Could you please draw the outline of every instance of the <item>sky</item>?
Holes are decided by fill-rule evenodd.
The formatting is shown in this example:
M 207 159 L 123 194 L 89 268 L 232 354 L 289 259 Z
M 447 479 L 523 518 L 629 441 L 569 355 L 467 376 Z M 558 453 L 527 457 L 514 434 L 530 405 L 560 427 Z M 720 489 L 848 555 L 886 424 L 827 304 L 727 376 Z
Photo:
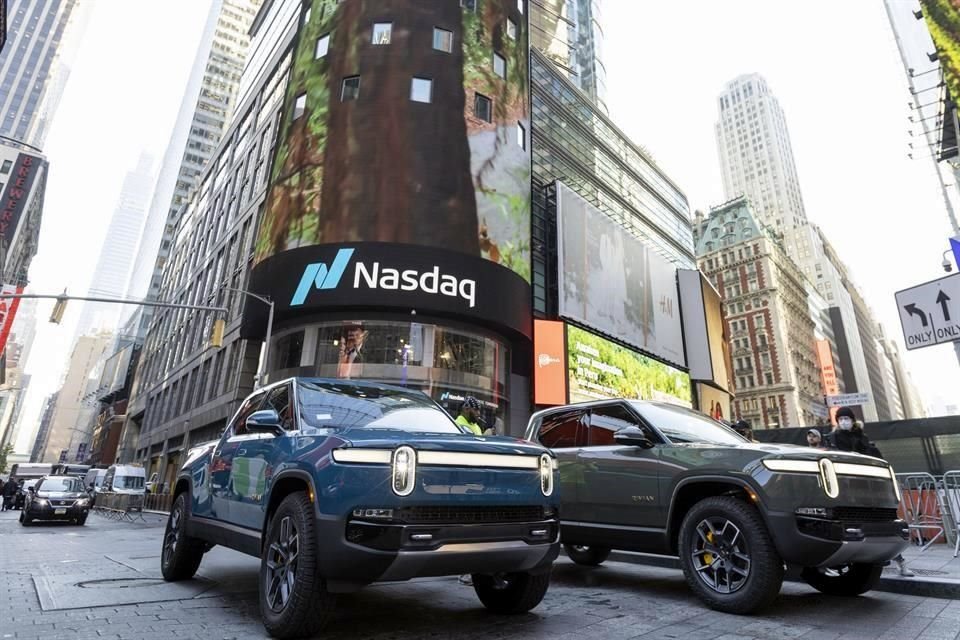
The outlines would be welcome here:
M 713 129 L 716 118 L 716 97 L 726 82 L 745 72 L 763 73 L 786 114 L 808 218 L 821 226 L 840 252 L 888 333 L 903 345 L 893 292 L 941 276 L 941 254 L 947 247 L 948 225 L 931 162 L 907 159 L 909 96 L 901 63 L 881 0 L 684 0 L 603 0 L 604 60 L 608 74 L 608 102 L 613 120 L 633 139 L 651 151 L 656 161 L 687 194 L 692 209 L 706 209 L 724 201 Z M 124 177 L 143 151 L 161 159 L 180 103 L 211 0 L 97 0 L 45 148 L 51 165 L 38 253 L 31 266 L 31 289 L 33 293 L 86 292 Z M 29 450 L 45 397 L 59 388 L 81 306 L 71 302 L 62 325 L 46 323 L 53 302 L 43 300 L 38 307 L 38 334 L 26 370 L 32 377 L 24 408 L 18 451 Z M 904 359 L 924 399 L 933 410 L 959 398 L 960 368 L 949 345 L 907 353 Z
M 134 168 L 142 151 L 161 159 L 182 99 L 211 0 L 96 0 L 44 148 L 50 164 L 38 252 L 31 265 L 29 293 L 58 294 L 65 289 L 73 295 L 85 295 L 126 173 Z M 31 377 L 21 417 L 23 426 L 18 435 L 17 452 L 29 451 L 45 398 L 59 387 L 69 356 L 74 329 L 83 307 L 77 302 L 70 302 L 61 325 L 47 323 L 54 302 L 45 299 L 37 305 L 38 332 L 25 369 Z
M 687 195 L 692 210 L 706 210 L 724 201 L 714 127 L 717 120 L 717 97 L 727 82 L 744 73 L 757 72 L 764 76 L 783 108 L 794 151 L 802 195 L 809 220 L 820 226 L 852 271 L 855 281 L 889 336 L 896 338 L 924 402 L 936 414 L 947 404 L 960 402 L 960 367 L 954 349 L 947 344 L 906 353 L 893 293 L 945 275 L 941 264 L 951 231 L 932 161 L 928 158 L 908 159 L 910 96 L 906 77 L 882 0 L 721 0 L 654 1 L 650 0 L 604 0 L 602 18 L 610 116 L 631 139 L 644 146 Z

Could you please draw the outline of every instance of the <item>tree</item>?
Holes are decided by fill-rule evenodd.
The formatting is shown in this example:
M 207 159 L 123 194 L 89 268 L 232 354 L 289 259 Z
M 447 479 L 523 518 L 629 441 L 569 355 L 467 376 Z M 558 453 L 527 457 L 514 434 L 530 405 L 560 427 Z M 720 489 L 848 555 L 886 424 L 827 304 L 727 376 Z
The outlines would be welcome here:
M 6 473 L 7 471 L 8 457 L 13 453 L 14 449 L 13 445 L 8 443 L 8 444 L 3 446 L 0 450 L 0 473 Z

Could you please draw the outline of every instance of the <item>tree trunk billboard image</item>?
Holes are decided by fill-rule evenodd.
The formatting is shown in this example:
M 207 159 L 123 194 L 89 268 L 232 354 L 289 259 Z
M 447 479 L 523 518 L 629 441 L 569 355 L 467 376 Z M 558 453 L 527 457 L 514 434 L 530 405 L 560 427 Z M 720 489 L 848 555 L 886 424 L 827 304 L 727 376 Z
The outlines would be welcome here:
M 515 0 L 452 0 L 312 0 L 298 36 L 271 176 L 271 186 L 257 241 L 256 264 L 289 249 L 339 243 L 380 242 L 433 247 L 484 258 L 505 266 L 529 282 L 530 153 L 526 17 Z

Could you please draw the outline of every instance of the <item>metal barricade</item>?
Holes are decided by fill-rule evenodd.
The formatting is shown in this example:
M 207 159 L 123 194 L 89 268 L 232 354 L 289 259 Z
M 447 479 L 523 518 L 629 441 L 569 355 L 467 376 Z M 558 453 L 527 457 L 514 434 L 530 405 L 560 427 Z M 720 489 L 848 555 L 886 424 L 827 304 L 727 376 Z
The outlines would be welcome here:
M 99 492 L 96 497 L 94 512 L 109 519 L 133 521 L 138 518 L 143 522 L 144 495 L 123 494 L 112 492 Z
M 901 509 L 911 532 L 911 539 L 915 539 L 916 544 L 921 547 L 921 551 L 926 551 L 932 544 L 945 535 L 943 516 L 945 509 L 942 501 L 940 488 L 935 477 L 928 473 L 911 473 L 909 474 L 897 474 L 903 497 Z
M 944 518 L 944 523 L 952 531 L 955 542 L 953 558 L 956 558 L 960 552 L 960 470 L 955 470 L 944 473 L 943 480 L 943 502 L 948 512 Z
M 146 495 L 144 501 L 144 509 L 148 511 L 153 511 L 169 513 L 173 496 L 169 494 L 155 494 L 151 493 Z

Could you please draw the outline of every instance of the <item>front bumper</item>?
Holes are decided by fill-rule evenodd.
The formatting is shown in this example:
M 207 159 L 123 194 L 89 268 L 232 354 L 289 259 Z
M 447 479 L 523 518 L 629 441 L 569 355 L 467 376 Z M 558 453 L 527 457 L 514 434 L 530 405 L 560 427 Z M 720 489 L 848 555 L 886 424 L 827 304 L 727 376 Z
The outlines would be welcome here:
M 67 521 L 84 517 L 89 513 L 90 505 L 80 506 L 76 505 L 62 506 L 49 504 L 43 505 L 38 505 L 34 502 L 25 510 L 25 514 L 34 519 L 41 520 L 58 520 Z
M 825 568 L 854 563 L 883 564 L 898 556 L 909 544 L 909 530 L 905 521 L 898 519 L 871 521 L 867 519 L 801 516 L 790 513 L 770 513 L 768 518 L 774 542 L 784 562 L 801 566 Z
M 317 571 L 327 579 L 327 588 L 334 592 L 349 592 L 374 582 L 407 580 L 412 578 L 479 573 L 543 572 L 549 570 L 559 553 L 559 521 L 555 518 L 525 522 L 466 524 L 459 523 L 417 524 L 369 521 L 350 517 L 340 518 L 318 515 L 317 526 L 322 552 Z

